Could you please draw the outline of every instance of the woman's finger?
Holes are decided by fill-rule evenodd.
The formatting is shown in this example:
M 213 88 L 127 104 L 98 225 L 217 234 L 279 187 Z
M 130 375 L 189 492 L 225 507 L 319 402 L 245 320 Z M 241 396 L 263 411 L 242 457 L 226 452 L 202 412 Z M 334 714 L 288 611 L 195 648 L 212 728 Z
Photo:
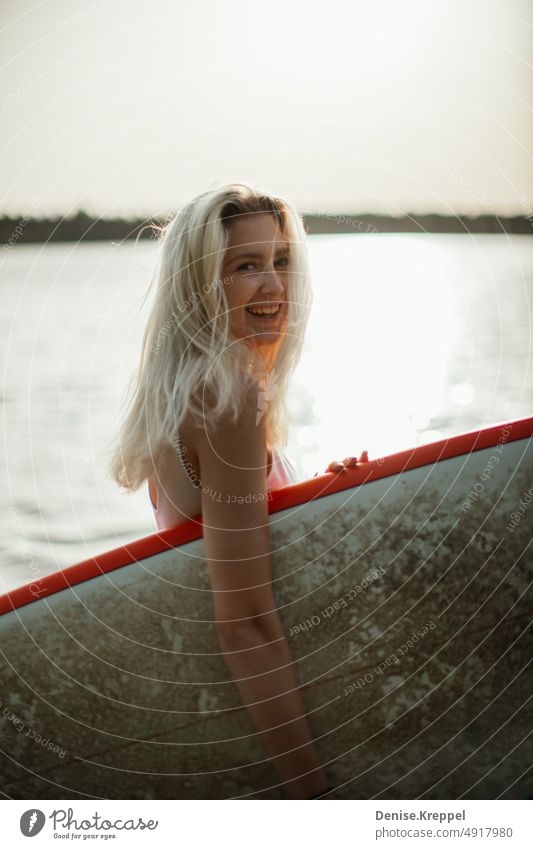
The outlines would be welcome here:
M 332 461 L 328 466 L 325 471 L 328 472 L 336 472 L 340 471 L 345 467 L 340 462 L 336 461 Z
M 332 461 L 325 470 L 325 473 L 330 472 L 339 472 L 346 468 L 353 468 L 360 462 L 368 462 L 368 452 L 365 450 L 361 452 L 360 457 L 352 456 L 345 457 L 343 461 Z

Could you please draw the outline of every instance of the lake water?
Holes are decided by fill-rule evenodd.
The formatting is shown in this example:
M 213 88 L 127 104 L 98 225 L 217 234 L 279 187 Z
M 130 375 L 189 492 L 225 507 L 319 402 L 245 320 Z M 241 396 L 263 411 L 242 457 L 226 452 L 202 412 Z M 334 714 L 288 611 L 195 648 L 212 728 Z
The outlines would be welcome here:
M 533 288 L 533 236 L 396 234 L 309 236 L 314 295 L 314 304 L 303 356 L 293 381 L 291 408 L 295 422 L 288 449 L 304 478 L 324 469 L 330 461 L 368 449 L 370 459 L 459 432 L 533 413 L 532 314 Z M 2 301 L 0 343 L 4 368 L 2 380 L 4 510 L 1 515 L 0 592 L 156 530 L 146 488 L 130 496 L 106 478 L 101 453 L 115 430 L 127 381 L 138 360 L 141 336 L 150 303 L 140 306 L 154 267 L 157 247 L 153 243 L 21 245 L 0 254 Z

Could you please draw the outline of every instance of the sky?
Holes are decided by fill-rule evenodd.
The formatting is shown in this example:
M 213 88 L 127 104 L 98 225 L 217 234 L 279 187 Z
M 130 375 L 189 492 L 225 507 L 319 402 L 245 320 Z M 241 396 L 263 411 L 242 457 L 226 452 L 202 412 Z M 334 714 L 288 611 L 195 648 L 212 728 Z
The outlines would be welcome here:
M 196 194 L 229 182 L 245 180 L 290 198 L 303 212 L 348 213 L 533 214 L 533 3 L 529 0 L 372 0 L 262 0 L 87 0 L 48 0 L 22 3 L 5 0 L 0 4 L 1 214 L 71 215 L 81 208 L 96 216 L 153 215 L 171 211 Z

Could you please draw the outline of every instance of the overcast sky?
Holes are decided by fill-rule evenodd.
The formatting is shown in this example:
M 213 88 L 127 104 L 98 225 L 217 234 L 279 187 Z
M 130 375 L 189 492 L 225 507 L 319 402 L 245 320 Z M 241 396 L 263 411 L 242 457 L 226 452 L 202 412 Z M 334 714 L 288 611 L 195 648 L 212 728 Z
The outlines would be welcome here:
M 82 208 L 97 215 L 158 214 L 211 187 L 235 180 L 248 180 L 284 194 L 306 212 L 382 212 L 398 215 L 408 212 L 533 214 L 533 2 L 529 0 L 328 0 L 152 0 L 47 0 L 39 3 L 2 0 L 1 7 L 1 213 L 68 214 Z

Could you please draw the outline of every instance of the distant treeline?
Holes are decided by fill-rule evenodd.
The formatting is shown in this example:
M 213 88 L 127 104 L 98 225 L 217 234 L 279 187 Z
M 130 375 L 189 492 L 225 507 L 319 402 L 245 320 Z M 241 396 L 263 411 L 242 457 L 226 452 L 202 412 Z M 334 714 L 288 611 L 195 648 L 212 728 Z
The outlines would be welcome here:
M 490 233 L 533 234 L 531 216 L 498 217 L 490 214 L 475 216 L 443 216 L 435 214 L 409 214 L 401 217 L 367 214 L 304 213 L 303 218 L 308 234 L 343 233 L 423 233 Z M 54 242 L 70 242 L 104 240 L 148 239 L 157 237 L 157 228 L 163 225 L 167 219 L 157 217 L 132 219 L 116 218 L 95 218 L 80 210 L 76 215 L 69 217 L 41 218 L 20 216 L 16 217 L 4 216 L 0 219 L 0 243 L 5 247 L 12 247 L 16 244 Z

